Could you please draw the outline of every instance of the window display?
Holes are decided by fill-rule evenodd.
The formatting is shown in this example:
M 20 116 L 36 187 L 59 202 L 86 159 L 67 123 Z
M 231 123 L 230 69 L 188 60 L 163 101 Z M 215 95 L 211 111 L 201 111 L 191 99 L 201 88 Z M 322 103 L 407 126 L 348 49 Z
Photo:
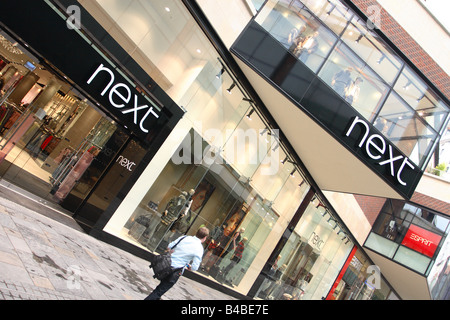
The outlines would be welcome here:
M 445 241 L 448 231 L 449 219 L 434 213 L 432 211 L 423 209 L 415 205 L 398 200 L 388 199 L 384 205 L 365 244 L 365 246 L 374 250 L 379 253 L 423 274 L 429 272 L 438 251 Z
M 7 38 L 0 36 L 3 44 L 0 48 L 0 59 L 3 63 L 0 72 L 0 147 L 0 173 L 2 178 L 51 202 L 60 204 L 74 213 L 78 206 L 71 199 L 75 196 L 83 200 L 94 187 L 110 161 L 101 163 L 106 153 L 110 159 L 118 149 L 111 148 L 110 140 L 118 130 L 118 125 L 97 109 L 82 94 L 66 81 L 63 76 L 52 73 L 49 67 L 39 64 L 34 56 L 18 44 L 13 45 Z M 9 45 L 17 50 L 10 51 L 5 48 Z
M 214 162 L 201 161 L 196 164 L 173 162 L 174 157 L 168 162 L 153 184 L 148 190 L 135 210 L 131 214 L 124 211 L 123 217 L 128 217 L 121 229 L 113 229 L 119 220 L 124 221 L 117 212 L 104 230 L 117 234 L 122 238 L 150 251 L 160 253 L 166 249 L 168 243 L 182 234 L 194 234 L 199 227 L 205 226 L 211 231 L 210 236 L 205 243 L 205 253 L 199 273 L 206 277 L 214 279 L 220 283 L 233 287 L 239 286 L 251 264 L 258 260 L 257 256 L 271 247 L 263 248 L 267 237 L 273 232 L 279 217 L 277 207 L 290 216 L 296 211 L 294 206 L 275 206 L 279 196 L 281 200 L 289 194 L 297 194 L 301 197 L 309 188 L 306 183 L 295 183 L 302 180 L 301 175 L 291 176 L 292 167 L 280 167 L 280 173 L 274 177 L 282 177 L 285 182 L 278 186 L 277 191 L 270 187 L 265 193 L 273 202 L 265 198 L 253 187 L 249 179 L 237 175 L 231 164 L 229 164 L 218 154 Z M 179 152 L 188 150 L 192 153 L 185 159 L 196 159 L 194 149 L 185 146 L 197 143 L 203 147 L 202 151 L 209 150 L 209 146 L 195 130 L 191 130 L 174 154 L 179 156 Z M 257 169 L 254 173 L 255 179 L 261 172 Z
M 255 298 L 277 300 L 283 299 L 296 300 L 320 299 L 326 296 L 335 278 L 339 272 L 352 248 L 353 244 L 348 238 L 339 224 L 324 208 L 317 199 L 313 199 L 286 243 L 277 257 L 256 293 Z

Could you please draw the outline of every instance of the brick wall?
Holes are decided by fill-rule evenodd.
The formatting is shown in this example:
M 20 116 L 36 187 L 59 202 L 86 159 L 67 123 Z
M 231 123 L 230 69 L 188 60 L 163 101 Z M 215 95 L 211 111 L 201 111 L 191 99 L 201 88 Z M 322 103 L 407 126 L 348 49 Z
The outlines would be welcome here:
M 399 24 L 383 9 L 381 11 L 381 24 L 380 29 L 395 45 L 398 49 L 402 51 L 405 55 L 449 100 L 450 98 L 450 77 Z M 377 5 L 381 7 L 376 0 L 351 0 L 362 12 L 368 16 L 372 13 L 367 11 L 368 7 L 372 5 Z
M 372 227 L 384 204 L 387 199 L 369 196 L 359 195 L 354 195 L 355 198 L 365 215 Z M 436 211 L 444 214 L 450 216 L 450 204 L 448 203 L 417 192 L 415 192 L 410 200 L 411 202 Z
M 415 203 L 434 210 L 447 215 L 450 216 L 450 204 L 448 203 L 431 197 L 417 192 L 415 192 L 410 201 Z
M 385 198 L 381 198 L 361 195 L 354 195 L 355 198 L 365 215 L 372 227 L 374 223 L 384 204 L 386 200 Z

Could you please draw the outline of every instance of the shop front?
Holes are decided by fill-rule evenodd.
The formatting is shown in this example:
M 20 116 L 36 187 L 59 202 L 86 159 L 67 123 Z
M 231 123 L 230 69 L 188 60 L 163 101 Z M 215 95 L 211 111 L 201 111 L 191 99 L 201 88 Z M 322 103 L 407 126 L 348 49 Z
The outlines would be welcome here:
M 161 253 L 170 241 L 184 234 L 193 235 L 201 225 L 211 229 L 211 237 L 205 245 L 205 254 L 197 277 L 232 288 L 242 294 L 248 294 L 286 230 L 295 220 L 296 236 L 281 254 L 284 258 L 281 262 L 289 264 L 285 274 L 287 287 L 297 288 L 302 280 L 310 283 L 304 299 L 316 299 L 326 295 L 352 246 L 348 237 L 342 240 L 344 231 L 337 228 L 337 219 L 328 220 L 331 216 L 323 217 L 314 209 L 320 201 L 318 196 L 300 222 L 296 218 L 302 203 L 309 203 L 314 192 L 303 170 L 281 140 L 279 132 L 260 111 L 229 67 L 206 37 L 184 5 L 151 4 L 133 0 L 129 6 L 99 2 L 83 2 L 83 6 L 102 27 L 110 26 L 109 33 L 128 52 L 145 57 L 154 67 L 152 73 L 159 84 L 186 112 L 115 209 L 106 211 L 95 229 L 106 237 L 114 237 L 130 245 L 152 253 Z M 146 24 L 134 24 L 126 17 L 132 17 Z M 123 33 L 128 34 L 128 41 L 123 40 Z M 269 298 L 281 299 L 283 294 Z M 158 38 L 158 48 L 152 46 Z
M 326 297 L 332 285 L 354 245 L 352 240 L 338 220 L 331 214 L 315 195 L 308 203 L 304 203 L 306 209 L 297 213 L 302 216 L 289 235 L 285 233 L 277 248 L 272 252 L 271 257 L 252 288 L 251 292 L 257 299 L 280 300 L 320 300 Z
M 70 29 L 65 21 L 57 14 L 58 10 L 49 3 L 31 3 L 40 18 L 47 17 L 48 24 L 41 24 L 35 16 L 30 15 L 27 26 L 23 26 L 11 13 L 18 9 L 19 4 L 11 4 L 7 14 L 3 11 L 0 30 L 1 115 L 0 152 L 0 173 L 3 180 L 32 193 L 51 203 L 57 204 L 71 212 L 86 230 L 92 228 L 114 199 L 139 172 L 141 164 L 151 158 L 174 124 L 181 118 L 183 111 L 159 88 L 152 88 L 152 93 L 143 91 L 137 84 L 145 79 L 128 76 L 127 69 L 119 69 L 113 61 L 113 57 L 102 51 L 79 30 Z M 53 39 L 63 39 L 70 45 L 62 45 Z M 40 28 L 31 28 L 34 22 Z
M 146 257 L 161 253 L 170 241 L 183 234 L 192 235 L 202 226 L 210 228 L 211 236 L 205 244 L 205 253 L 201 267 L 195 276 L 233 289 L 241 294 L 264 299 L 321 299 L 326 297 L 354 246 L 351 236 L 335 213 L 331 212 L 313 181 L 282 138 L 280 132 L 258 107 L 182 2 L 172 3 L 134 0 L 125 5 L 123 1 L 97 1 L 27 1 L 26 26 L 17 22 L 14 16 L 0 13 L 3 29 L 11 48 L 23 48 L 24 58 L 0 51 L 6 62 L 1 74 L 12 79 L 4 88 L 3 106 L 22 108 L 23 115 L 4 133 L 2 144 L 3 159 L 0 168 L 3 179 L 34 193 L 73 212 L 76 220 L 94 236 Z M 79 8 L 82 25 L 78 29 L 69 23 L 68 4 Z M 17 94 L 23 79 L 30 79 L 32 84 L 21 98 Z M 64 40 L 64 46 L 39 38 L 42 33 Z M 10 2 L 7 12 L 18 12 L 20 4 Z M 8 69 L 18 65 L 23 73 Z M 40 20 L 40 28 L 30 28 Z M 31 64 L 36 68 L 26 69 Z

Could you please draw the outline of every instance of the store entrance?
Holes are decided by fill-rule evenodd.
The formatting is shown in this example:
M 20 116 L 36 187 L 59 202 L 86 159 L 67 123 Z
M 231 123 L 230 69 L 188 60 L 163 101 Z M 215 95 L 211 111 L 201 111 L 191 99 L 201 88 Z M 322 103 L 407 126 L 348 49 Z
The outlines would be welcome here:
M 20 46 L 0 30 L 0 175 L 3 180 L 55 204 L 59 205 L 73 213 L 90 194 L 130 138 L 128 134 L 110 118 L 104 114 L 70 84 L 64 77 L 50 70 L 24 48 Z

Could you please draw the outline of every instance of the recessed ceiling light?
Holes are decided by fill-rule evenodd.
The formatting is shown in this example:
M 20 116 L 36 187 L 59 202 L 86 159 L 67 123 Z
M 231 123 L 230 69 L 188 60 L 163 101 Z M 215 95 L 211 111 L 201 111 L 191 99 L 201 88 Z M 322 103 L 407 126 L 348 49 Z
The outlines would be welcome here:
M 196 52 L 200 54 L 201 52 L 201 50 L 200 49 L 195 50 L 198 51 Z
M 169 7 L 165 7 L 165 9 L 168 13 L 169 12 L 171 11 Z

